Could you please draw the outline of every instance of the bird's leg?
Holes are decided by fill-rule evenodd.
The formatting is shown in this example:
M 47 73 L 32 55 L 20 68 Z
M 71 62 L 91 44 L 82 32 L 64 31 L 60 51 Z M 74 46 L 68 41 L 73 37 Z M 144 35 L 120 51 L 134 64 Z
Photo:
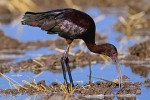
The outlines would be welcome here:
M 65 58 L 65 62 L 67 69 L 70 81 L 70 82 L 74 88 L 74 85 L 71 73 L 69 64 L 69 60 L 68 56 L 69 50 L 70 45 L 68 45 L 68 46 L 65 53 L 64 54 Z
M 65 61 L 67 68 L 70 81 L 70 82 L 72 85 L 73 88 L 74 86 L 74 85 L 71 73 L 69 63 L 69 61 L 68 56 Z
M 62 57 L 61 60 L 61 62 L 63 73 L 65 84 L 67 84 L 67 88 L 69 92 L 68 85 L 66 74 L 66 67 L 65 69 L 66 66 L 64 62 L 64 57 Z
M 66 66 L 67 68 L 68 73 L 70 81 L 70 82 L 72 85 L 73 86 L 74 86 L 72 77 L 70 69 L 69 64 L 68 54 L 70 45 L 68 45 L 66 51 L 65 51 L 61 60 L 61 61 L 63 72 L 65 83 L 66 81 L 68 91 L 69 91 L 68 84 L 66 76 Z

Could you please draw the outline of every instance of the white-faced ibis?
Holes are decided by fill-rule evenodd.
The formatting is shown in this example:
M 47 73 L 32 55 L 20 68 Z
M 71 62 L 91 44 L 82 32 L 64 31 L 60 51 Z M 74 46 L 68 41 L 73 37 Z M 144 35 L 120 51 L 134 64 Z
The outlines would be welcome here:
M 67 8 L 69 9 L 61 9 L 44 12 L 36 12 L 38 13 L 32 12 L 26 12 L 23 18 L 22 24 L 24 25 L 28 25 L 32 26 L 39 27 L 43 30 L 47 31 L 48 34 L 57 34 L 62 37 L 66 39 L 68 45 L 61 59 L 61 63 L 63 72 L 64 79 L 66 83 L 67 84 L 68 84 L 66 76 L 66 71 L 65 69 L 67 68 L 68 73 L 70 81 L 70 82 L 74 87 L 72 76 L 70 71 L 68 55 L 70 45 L 74 39 L 81 39 L 85 42 L 87 46 L 90 51 L 98 54 L 102 54 L 110 57 L 115 64 L 119 74 L 119 87 L 121 83 L 121 70 L 118 64 L 118 53 L 116 48 L 114 45 L 107 43 L 99 45 L 96 45 L 95 40 L 95 28 L 96 30 L 95 24 L 92 18 L 87 14 L 78 10 Z

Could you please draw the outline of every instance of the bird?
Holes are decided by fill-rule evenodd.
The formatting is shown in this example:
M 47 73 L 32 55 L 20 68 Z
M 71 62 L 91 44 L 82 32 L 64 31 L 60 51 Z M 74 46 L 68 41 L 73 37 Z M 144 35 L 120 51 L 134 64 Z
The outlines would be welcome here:
M 98 45 L 95 42 L 95 34 L 96 26 L 94 21 L 91 16 L 86 13 L 76 9 L 70 8 L 66 8 L 62 9 L 58 9 L 49 11 L 41 12 L 26 12 L 23 17 L 23 20 L 21 21 L 22 25 L 27 25 L 41 28 L 41 30 L 47 31 L 47 34 L 57 34 L 61 37 L 65 39 L 67 44 L 67 47 L 61 59 L 61 64 L 63 73 L 64 81 L 67 85 L 67 89 L 68 87 L 68 81 L 66 75 L 66 70 L 67 70 L 70 82 L 72 85 L 73 87 L 74 85 L 73 80 L 70 69 L 69 64 L 69 60 L 68 55 L 70 46 L 74 39 L 82 39 L 85 43 L 88 49 L 92 52 L 98 54 L 106 55 L 106 56 L 110 57 L 115 64 L 118 72 L 119 78 L 119 88 L 120 86 L 122 81 L 122 77 L 121 73 L 122 71 L 119 65 L 118 60 L 118 53 L 117 49 L 113 44 L 107 43 L 102 44 Z

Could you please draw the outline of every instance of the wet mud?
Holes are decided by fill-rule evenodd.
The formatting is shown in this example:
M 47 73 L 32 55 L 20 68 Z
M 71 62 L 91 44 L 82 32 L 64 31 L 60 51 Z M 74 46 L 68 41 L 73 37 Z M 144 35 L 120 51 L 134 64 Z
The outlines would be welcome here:
M 128 48 L 129 54 L 123 59 L 126 61 L 125 64 L 126 66 L 130 66 L 132 71 L 133 72 L 140 75 L 144 77 L 147 77 L 149 75 L 150 71 L 149 64 L 150 64 L 149 59 L 150 61 L 149 57 L 150 59 L 150 52 L 149 54 L 150 50 L 150 46 L 149 42 L 150 44 L 150 39 L 147 40 L 147 41 L 140 43 L 134 45 Z
M 0 44 L 1 42 L 0 53 L 1 58 L 0 61 L 1 65 L 0 66 L 0 72 L 2 73 L 6 73 L 12 70 L 16 72 L 21 71 L 31 71 L 35 73 L 36 74 L 40 73 L 41 71 L 48 70 L 52 72 L 61 72 L 60 60 L 62 56 L 62 53 L 58 54 L 44 55 L 36 59 L 30 59 L 23 61 L 15 63 L 11 63 L 14 59 L 8 59 L 4 57 L 8 56 L 12 54 L 15 55 L 24 55 L 26 50 L 35 50 L 39 48 L 46 47 L 54 47 L 50 49 L 52 49 L 56 47 L 64 49 L 66 48 L 66 43 L 65 39 L 59 38 L 60 39 L 41 41 L 25 42 L 21 42 L 17 40 L 5 35 L 2 30 L 1 32 L 0 30 Z M 99 55 L 90 54 L 90 53 L 78 50 L 74 55 L 69 55 L 70 64 L 73 71 L 77 66 L 84 67 L 90 63 L 88 62 L 95 62 L 95 64 L 99 62 L 103 62 L 102 58 L 99 57 Z M 96 40 L 105 41 L 106 41 L 106 37 L 101 37 L 97 32 L 96 36 Z M 78 44 L 79 44 L 80 40 L 74 40 L 73 43 L 72 48 Z M 9 63 L 11 64 L 5 64 L 7 62 L 11 62 Z M 83 46 L 85 46 L 85 43 L 83 43 Z M 91 56 L 91 59 L 88 57 Z
M 56 55 L 58 54 L 54 54 L 52 55 L 46 55 L 42 56 L 39 58 L 35 59 L 31 59 L 23 61 L 16 63 L 8 64 L 4 65 L 0 65 L 0 72 L 4 73 L 6 72 L 10 72 L 8 71 L 12 70 L 16 72 L 20 71 L 27 72 L 25 71 L 30 71 L 36 74 L 40 73 L 41 71 L 48 70 L 52 72 L 56 72 L 58 73 L 62 72 L 60 60 L 62 56 L 62 54 Z M 86 53 L 82 51 L 80 54 L 81 55 L 74 55 L 76 56 L 69 55 L 69 63 L 72 70 L 79 66 L 81 67 L 85 67 L 85 66 L 89 65 L 89 62 L 100 63 L 100 62 L 103 63 L 104 61 L 99 55 L 95 55 L 87 53 Z M 89 57 L 90 55 L 91 59 Z
M 150 79 L 146 79 L 144 82 L 144 84 L 146 87 L 150 87 Z
M 130 55 L 135 57 L 135 61 L 137 59 L 144 60 L 150 58 L 150 52 L 149 54 L 150 50 L 150 47 L 149 49 L 150 45 L 150 39 L 146 41 L 138 44 L 133 45 L 135 46 L 129 47 L 129 49 Z M 130 57 L 129 56 L 129 58 L 130 58 Z
M 77 85 L 74 87 L 69 87 L 70 91 L 70 93 L 67 92 L 67 89 L 64 84 L 56 83 L 58 82 L 53 82 L 52 84 L 48 85 L 46 85 L 45 80 L 42 80 L 36 83 L 34 80 L 32 83 L 24 84 L 26 85 L 19 87 L 21 88 L 13 89 L 5 89 L 7 90 L 0 89 L 0 93 L 4 95 L 8 95 L 8 94 L 12 95 L 25 94 L 33 95 L 34 94 L 41 94 L 45 93 L 47 94 L 43 96 L 39 99 L 42 100 L 48 99 L 47 100 L 57 97 L 60 97 L 61 99 L 65 99 L 67 95 L 68 99 L 69 100 L 73 98 L 80 99 L 78 98 L 85 100 L 83 99 L 88 99 L 101 98 L 100 95 L 101 95 L 103 99 L 104 97 L 108 99 L 109 100 L 113 99 L 116 95 L 119 98 L 127 96 L 131 97 L 135 97 L 136 95 L 141 93 L 141 88 L 139 87 L 143 84 L 148 84 L 150 83 L 149 79 L 142 83 L 143 82 L 137 82 L 133 83 L 128 80 L 129 81 L 125 81 L 126 79 L 130 79 L 126 76 L 123 76 L 123 81 L 122 88 L 117 91 L 119 92 L 115 93 L 114 94 L 113 89 L 118 89 L 118 83 L 116 83 L 109 81 L 100 81 L 95 83 L 91 83 L 83 85 L 84 86 Z

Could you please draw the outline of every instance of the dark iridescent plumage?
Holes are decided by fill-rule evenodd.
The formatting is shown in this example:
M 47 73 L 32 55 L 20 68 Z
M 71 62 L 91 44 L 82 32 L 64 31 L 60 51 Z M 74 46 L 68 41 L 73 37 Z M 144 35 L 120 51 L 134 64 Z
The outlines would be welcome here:
M 24 18 L 23 16 L 24 21 L 22 21 L 22 24 L 27 25 L 41 27 L 42 30 L 48 31 L 49 34 L 58 34 L 62 37 L 70 39 L 75 39 L 84 38 L 84 36 L 83 34 L 88 31 L 90 30 L 88 29 L 92 28 L 91 25 L 93 24 L 95 25 L 94 22 L 91 17 L 84 13 L 74 9 L 60 9 L 62 10 L 57 10 L 45 12 L 37 13 L 30 12 L 26 12 Z M 95 38 L 95 33 L 90 35 L 94 35 L 93 37 Z M 95 26 L 93 26 L 94 30 L 95 28 Z
M 32 12 L 26 12 L 23 18 L 22 24 L 24 25 L 28 25 L 32 26 L 39 27 L 43 30 L 47 31 L 49 35 L 50 34 L 57 34 L 62 37 L 65 38 L 68 44 L 68 46 L 63 56 L 61 61 L 63 69 L 64 78 L 67 83 L 67 81 L 65 72 L 65 68 L 63 67 L 67 67 L 70 80 L 73 85 L 73 82 L 71 74 L 68 63 L 68 55 L 69 47 L 73 40 L 76 39 L 83 39 L 90 51 L 91 51 L 95 53 L 107 55 L 108 56 L 117 64 L 117 59 L 118 53 L 116 47 L 113 45 L 108 43 L 104 44 L 98 45 L 95 44 L 95 24 L 92 18 L 87 14 L 78 10 L 67 8 L 69 9 L 61 9 L 44 12 L 40 12 L 36 13 Z M 117 65 L 117 69 L 119 69 L 119 74 L 121 78 L 121 71 Z

